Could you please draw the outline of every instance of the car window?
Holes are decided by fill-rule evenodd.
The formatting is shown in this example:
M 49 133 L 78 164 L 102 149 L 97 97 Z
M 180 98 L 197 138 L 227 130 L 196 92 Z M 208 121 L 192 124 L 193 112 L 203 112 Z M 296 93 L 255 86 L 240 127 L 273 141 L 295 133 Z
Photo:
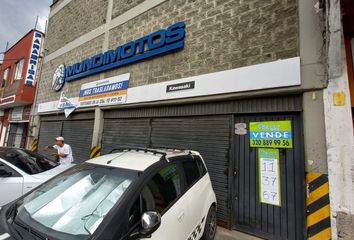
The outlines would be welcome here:
M 20 169 L 26 173 L 31 175 L 36 174 L 47 171 L 57 166 L 57 163 L 54 162 L 41 155 L 23 149 L 1 148 L 0 151 L 0 157 Z
M 200 172 L 202 177 L 203 176 L 207 173 L 207 170 L 204 163 L 200 157 L 199 156 L 195 156 L 196 161 Z
M 129 213 L 129 221 L 128 219 L 129 224 L 129 228 L 133 227 L 134 226 L 138 223 L 140 222 L 142 213 L 141 206 L 141 200 L 140 195 L 134 202 L 133 206 L 130 208 Z
M 159 171 L 148 183 L 144 188 L 141 194 L 142 198 L 142 207 L 143 211 L 155 211 L 161 214 L 163 214 L 169 207 L 181 194 L 181 180 L 178 166 L 175 164 L 171 164 Z
M 185 161 L 182 163 L 185 174 L 187 186 L 187 188 L 191 187 L 200 177 L 200 172 L 196 161 L 192 160 L 188 161 Z
M 106 216 L 116 204 L 120 201 L 132 182 L 138 177 L 138 172 L 133 170 L 123 169 L 106 166 L 94 165 L 85 163 L 74 167 L 43 184 L 18 203 L 18 212 L 17 216 L 30 227 L 48 237 L 48 239 L 78 239 L 74 237 L 82 236 L 85 239 L 92 235 L 104 220 Z
M 5 163 L 4 163 L 0 161 L 0 171 L 5 171 L 11 174 L 12 175 L 8 177 L 22 177 L 19 173 Z M 0 177 L 1 179 L 1 175 Z

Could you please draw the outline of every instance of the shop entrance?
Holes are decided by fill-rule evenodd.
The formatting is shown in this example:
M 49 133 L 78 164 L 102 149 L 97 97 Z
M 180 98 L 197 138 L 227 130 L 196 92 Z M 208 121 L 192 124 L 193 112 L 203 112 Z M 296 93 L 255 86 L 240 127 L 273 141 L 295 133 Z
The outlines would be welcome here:
M 242 181 L 233 176 L 234 169 L 236 141 L 246 142 L 247 136 L 240 136 L 237 140 L 234 134 L 234 123 L 244 121 L 248 123 L 254 119 L 292 119 L 293 128 L 296 132 L 295 136 L 298 141 L 294 144 L 295 148 L 291 150 L 285 150 L 286 154 L 293 154 L 296 149 L 296 159 L 290 160 L 293 165 L 296 161 L 296 178 L 289 182 L 289 187 L 283 186 L 285 190 L 290 189 L 297 192 L 296 201 L 289 200 L 290 196 L 285 194 L 286 204 L 282 210 L 286 214 L 281 216 L 283 222 L 285 218 L 290 219 L 286 224 L 296 224 L 286 226 L 273 226 L 280 232 L 278 228 L 282 227 L 289 232 L 288 236 L 295 236 L 291 234 L 300 229 L 300 235 L 303 231 L 304 220 L 297 216 L 303 217 L 304 206 L 304 196 L 301 192 L 305 190 L 304 181 L 304 167 L 300 137 L 302 131 L 298 115 L 269 115 L 265 117 L 259 116 L 253 117 L 252 113 L 300 113 L 302 109 L 302 96 L 290 96 L 281 97 L 236 100 L 221 102 L 200 103 L 171 106 L 147 107 L 129 109 L 123 108 L 104 111 L 104 120 L 101 146 L 103 155 L 115 148 L 132 147 L 177 148 L 197 150 L 201 153 L 207 165 L 218 202 L 217 214 L 218 224 L 229 229 L 233 228 L 260 236 L 266 236 L 275 240 L 278 234 L 269 233 L 263 228 L 252 230 L 252 224 L 248 222 L 255 222 L 253 215 L 245 215 L 242 208 L 246 208 L 251 201 L 236 203 L 234 199 L 235 190 L 234 185 Z M 296 213 L 295 221 L 287 215 L 289 209 L 296 209 L 300 214 Z M 250 149 L 240 145 L 243 149 L 237 148 L 237 155 L 249 153 Z M 249 164 L 247 172 L 243 172 L 243 187 L 247 178 L 250 174 Z M 242 197 L 255 197 L 255 193 L 249 194 L 242 193 Z M 255 158 L 242 159 L 243 164 L 248 163 Z M 248 117 L 234 119 L 235 114 Z M 294 210 L 289 210 L 289 214 L 293 214 Z M 273 222 L 268 222 L 269 229 Z M 254 200 L 253 205 L 259 204 Z M 286 239 L 285 235 L 278 235 L 282 237 Z M 254 175 L 252 181 L 256 180 Z M 261 212 L 263 217 L 265 213 Z
M 240 126 L 246 126 L 247 133 L 244 129 L 237 130 L 234 136 L 234 177 L 233 200 L 233 228 L 237 230 L 245 232 L 267 239 L 305 239 L 305 179 L 305 167 L 303 154 L 302 137 L 302 127 L 299 115 L 269 115 L 265 116 L 253 115 L 247 116 L 235 116 L 234 122 Z M 289 119 L 291 122 L 293 148 L 286 148 L 279 149 L 279 173 L 277 181 L 280 185 L 278 191 L 281 195 L 279 202 L 281 206 L 277 206 L 264 203 L 261 203 L 261 192 L 260 187 L 263 176 L 259 170 L 263 171 L 263 168 L 259 169 L 259 150 L 255 147 L 250 147 L 250 122 L 280 121 Z M 268 197 L 266 193 L 263 197 Z
M 28 127 L 28 123 L 26 122 L 22 122 L 24 123 L 10 123 L 10 124 L 6 146 L 13 147 L 24 148 L 26 143 L 27 133 Z
M 41 121 L 39 135 L 38 148 L 38 152 L 54 160 L 51 155 L 52 151 L 44 151 L 44 146 L 54 144 L 55 137 L 60 136 L 64 136 L 65 142 L 71 146 L 75 163 L 80 163 L 88 160 L 91 147 L 92 138 L 93 132 L 94 121 L 92 115 L 83 113 L 81 114 L 73 114 L 70 120 L 61 119 L 57 116 L 45 116 L 41 117 Z
M 103 153 L 107 153 L 114 148 L 131 147 L 173 148 L 178 149 L 192 149 L 200 152 L 206 162 L 217 198 L 218 202 L 218 210 L 217 214 L 218 220 L 218 224 L 228 228 L 229 215 L 228 207 L 228 174 L 231 116 L 229 115 L 223 115 L 219 116 L 178 117 L 165 118 L 115 119 L 108 116 L 105 118 L 102 143 Z

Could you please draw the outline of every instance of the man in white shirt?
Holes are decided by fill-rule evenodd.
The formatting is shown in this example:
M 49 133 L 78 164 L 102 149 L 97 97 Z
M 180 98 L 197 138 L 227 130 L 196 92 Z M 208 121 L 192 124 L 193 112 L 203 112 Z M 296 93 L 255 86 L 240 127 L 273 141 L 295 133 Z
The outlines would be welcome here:
M 69 164 L 73 162 L 74 161 L 72 153 L 72 149 L 71 149 L 70 145 L 64 143 L 64 138 L 62 137 L 59 137 L 55 138 L 55 145 L 53 146 L 45 146 L 45 150 L 50 149 L 56 149 L 58 153 L 54 153 L 51 155 L 59 157 L 59 160 L 60 164 Z

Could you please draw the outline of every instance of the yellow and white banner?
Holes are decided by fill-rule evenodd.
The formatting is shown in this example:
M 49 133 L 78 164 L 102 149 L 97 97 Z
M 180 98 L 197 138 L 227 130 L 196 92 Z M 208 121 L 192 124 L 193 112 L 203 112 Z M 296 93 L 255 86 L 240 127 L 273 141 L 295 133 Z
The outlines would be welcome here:
M 130 73 L 121 75 L 110 78 L 84 84 L 82 86 L 80 92 L 79 99 L 79 103 L 78 107 L 100 106 L 103 105 L 112 105 L 126 102 L 129 83 Z

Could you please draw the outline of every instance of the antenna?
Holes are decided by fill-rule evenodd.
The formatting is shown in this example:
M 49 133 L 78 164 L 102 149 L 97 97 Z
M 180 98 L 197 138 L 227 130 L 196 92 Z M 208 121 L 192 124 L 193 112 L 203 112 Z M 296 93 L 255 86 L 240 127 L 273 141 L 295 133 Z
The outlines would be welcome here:
M 38 15 L 37 15 L 35 23 L 34 29 L 37 29 L 38 19 Z
M 5 49 L 5 52 L 7 52 L 9 46 L 9 42 L 7 41 Z
M 48 25 L 47 27 L 48 23 L 48 19 L 47 21 L 46 19 L 44 32 L 46 35 L 47 31 L 47 29 Z

